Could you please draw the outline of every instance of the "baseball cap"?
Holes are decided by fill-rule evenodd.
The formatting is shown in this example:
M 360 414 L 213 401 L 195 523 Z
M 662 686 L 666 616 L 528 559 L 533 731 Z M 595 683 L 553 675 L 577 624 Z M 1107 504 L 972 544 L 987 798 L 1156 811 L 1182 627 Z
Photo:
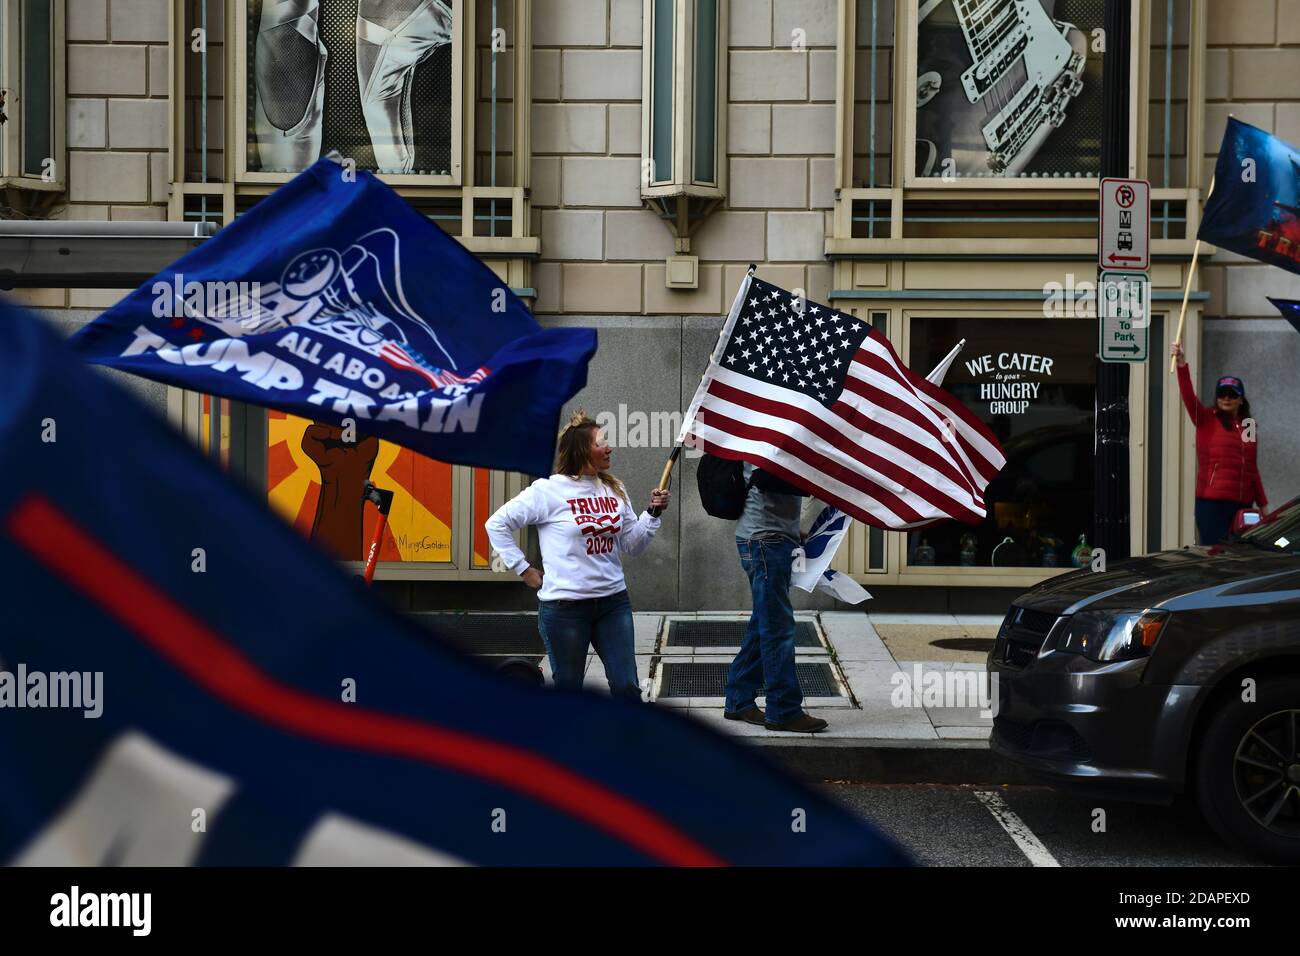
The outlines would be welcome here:
M 1216 387 L 1216 393 L 1225 390 L 1235 391 L 1238 396 L 1244 397 L 1244 384 L 1241 379 L 1233 376 L 1224 376 L 1218 380 Z

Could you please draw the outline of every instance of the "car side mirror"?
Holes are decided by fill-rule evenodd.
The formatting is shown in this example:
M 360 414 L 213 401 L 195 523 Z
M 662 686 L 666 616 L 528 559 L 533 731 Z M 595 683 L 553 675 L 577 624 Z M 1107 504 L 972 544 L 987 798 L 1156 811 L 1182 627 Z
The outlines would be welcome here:
M 1239 534 L 1260 523 L 1262 516 L 1260 510 L 1251 508 L 1244 508 L 1237 511 L 1231 527 L 1231 533 L 1235 535 Z

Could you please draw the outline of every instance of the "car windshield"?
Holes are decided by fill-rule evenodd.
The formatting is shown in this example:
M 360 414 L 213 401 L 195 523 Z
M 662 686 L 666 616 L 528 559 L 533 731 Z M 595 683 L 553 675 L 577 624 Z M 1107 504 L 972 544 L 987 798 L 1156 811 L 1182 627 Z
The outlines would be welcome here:
M 1242 534 L 1240 540 L 1266 549 L 1300 552 L 1300 496 L 1271 514 L 1259 524 Z

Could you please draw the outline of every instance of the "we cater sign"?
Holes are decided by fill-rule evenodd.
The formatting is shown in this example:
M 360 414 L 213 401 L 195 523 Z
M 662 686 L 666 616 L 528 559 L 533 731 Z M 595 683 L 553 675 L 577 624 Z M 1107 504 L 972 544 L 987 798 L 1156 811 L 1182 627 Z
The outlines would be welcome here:
M 1038 399 L 1042 381 L 1027 381 L 1027 376 L 1051 376 L 1054 360 L 1050 357 L 1034 353 L 1018 352 L 1002 352 L 965 360 L 967 370 L 979 383 L 979 400 L 989 402 L 989 414 L 1024 414 L 1032 400 Z

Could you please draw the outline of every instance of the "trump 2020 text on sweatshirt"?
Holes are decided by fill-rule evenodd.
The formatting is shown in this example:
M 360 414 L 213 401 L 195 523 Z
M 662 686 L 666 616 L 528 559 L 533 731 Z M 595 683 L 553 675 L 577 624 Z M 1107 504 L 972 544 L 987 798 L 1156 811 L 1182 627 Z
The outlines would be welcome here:
M 643 511 L 638 518 L 629 503 L 595 476 L 570 477 L 558 474 L 538 480 L 499 509 L 484 523 L 491 543 L 509 570 L 521 575 L 530 565 L 513 538 L 513 533 L 529 525 L 537 525 L 544 572 L 543 583 L 538 595 L 541 600 L 577 600 L 608 596 L 625 589 L 621 555 L 637 556 L 647 547 L 662 522 Z

